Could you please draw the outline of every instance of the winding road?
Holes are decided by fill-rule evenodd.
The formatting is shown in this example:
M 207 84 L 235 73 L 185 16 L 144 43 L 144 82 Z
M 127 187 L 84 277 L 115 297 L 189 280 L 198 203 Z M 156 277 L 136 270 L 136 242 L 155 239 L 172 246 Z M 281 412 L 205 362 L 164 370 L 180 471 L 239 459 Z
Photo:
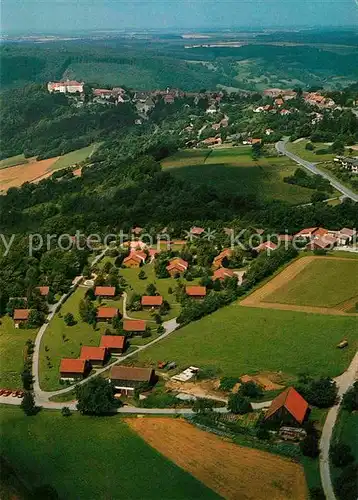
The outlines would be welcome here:
M 316 164 L 303 159 L 287 150 L 288 139 L 286 139 L 276 143 L 276 150 L 280 153 L 285 155 L 311 172 L 315 174 L 320 175 L 328 180 L 334 188 L 341 192 L 344 196 L 349 198 L 358 203 L 358 194 L 356 194 L 350 189 L 338 181 L 333 177 L 324 171 L 320 170 L 316 165 Z

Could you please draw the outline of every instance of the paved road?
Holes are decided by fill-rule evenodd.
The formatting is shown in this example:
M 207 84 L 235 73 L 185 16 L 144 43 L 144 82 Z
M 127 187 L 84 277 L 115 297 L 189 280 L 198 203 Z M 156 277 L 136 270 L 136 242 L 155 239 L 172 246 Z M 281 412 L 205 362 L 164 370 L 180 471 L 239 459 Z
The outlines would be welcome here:
M 335 379 L 338 387 L 338 403 L 329 410 L 322 432 L 320 443 L 320 447 L 321 451 L 320 456 L 320 471 L 322 486 L 327 500 L 334 500 L 336 499 L 333 488 L 330 473 L 329 454 L 330 444 L 334 426 L 338 416 L 343 394 L 352 386 L 358 375 L 358 354 L 357 352 L 346 372 Z
M 358 195 L 335 179 L 327 173 L 321 170 L 313 163 L 309 162 L 290 152 L 286 148 L 287 140 L 283 140 L 276 143 L 276 148 L 278 152 L 283 154 L 287 156 L 297 163 L 301 165 L 313 173 L 320 175 L 330 181 L 331 185 L 347 197 L 358 203 Z

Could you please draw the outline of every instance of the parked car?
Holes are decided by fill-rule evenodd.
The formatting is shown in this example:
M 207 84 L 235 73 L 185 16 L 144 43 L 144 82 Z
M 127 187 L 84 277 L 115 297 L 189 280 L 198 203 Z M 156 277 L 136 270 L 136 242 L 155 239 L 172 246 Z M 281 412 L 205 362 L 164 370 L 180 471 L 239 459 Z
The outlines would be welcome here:
M 5 392 L 5 389 L 0 389 L 0 396 L 4 394 L 3 393 Z
M 3 394 L 3 396 L 8 397 L 11 393 L 13 391 L 9 390 L 5 390 Z
M 176 362 L 173 361 L 171 362 L 167 365 L 167 369 L 170 370 L 176 368 Z

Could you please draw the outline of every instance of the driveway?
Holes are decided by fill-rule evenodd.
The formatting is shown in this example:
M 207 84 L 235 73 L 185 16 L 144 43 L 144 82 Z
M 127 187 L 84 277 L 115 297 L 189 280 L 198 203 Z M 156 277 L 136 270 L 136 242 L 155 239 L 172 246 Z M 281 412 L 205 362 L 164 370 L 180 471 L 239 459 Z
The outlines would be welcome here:
M 312 173 L 320 175 L 328 180 L 331 184 L 335 188 L 349 198 L 358 203 L 358 194 L 356 194 L 350 189 L 342 184 L 333 177 L 327 173 L 319 169 L 316 164 L 305 160 L 298 156 L 288 151 L 286 147 L 288 140 L 286 139 L 276 143 L 276 148 L 278 152 L 285 155 L 308 170 Z

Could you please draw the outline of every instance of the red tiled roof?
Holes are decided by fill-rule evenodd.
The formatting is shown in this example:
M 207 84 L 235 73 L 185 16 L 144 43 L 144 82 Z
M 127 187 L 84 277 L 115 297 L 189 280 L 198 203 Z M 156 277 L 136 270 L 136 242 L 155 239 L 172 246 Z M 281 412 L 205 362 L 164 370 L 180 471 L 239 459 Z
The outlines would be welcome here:
M 266 250 L 274 250 L 277 248 L 277 244 L 276 244 L 271 241 L 267 241 L 262 243 L 257 247 L 254 249 L 258 252 L 260 252 Z
M 107 296 L 114 297 L 115 295 L 115 287 L 107 286 L 97 286 L 95 289 L 95 295 L 98 296 Z
M 310 236 L 319 228 L 315 227 L 309 227 L 311 228 L 306 228 L 301 230 L 297 233 L 295 235 L 296 237 L 308 235 Z
M 204 231 L 205 233 L 205 229 L 200 227 L 195 227 L 195 226 L 191 228 L 190 233 L 196 235 L 201 235 Z
M 134 260 L 137 262 L 144 262 L 146 259 L 147 255 L 145 252 L 139 251 L 133 251 L 122 261 L 125 263 L 131 261 L 129 260 Z
M 163 301 L 163 297 L 161 296 L 142 296 L 141 300 L 141 304 L 144 306 L 158 306 L 162 305 Z
M 297 422 L 302 423 L 305 417 L 308 408 L 308 404 L 302 396 L 291 386 L 284 391 L 273 400 L 270 407 L 266 413 L 265 418 L 266 419 L 270 418 L 274 414 L 281 408 L 283 407 L 295 418 Z
M 123 327 L 124 331 L 135 332 L 141 332 L 145 331 L 146 327 L 146 322 L 143 320 L 124 320 L 123 325 Z
M 84 359 L 79 359 L 63 358 L 65 359 L 61 359 L 60 369 L 60 373 L 75 373 L 84 374 L 86 366 L 86 360 Z
M 293 237 L 292 235 L 285 234 L 282 234 L 278 235 L 278 240 L 281 241 L 292 241 Z
M 324 228 L 319 227 L 313 232 L 313 236 L 316 237 L 320 237 L 324 236 L 328 234 L 328 230 Z
M 50 290 L 49 286 L 41 286 L 37 287 L 37 290 L 39 290 L 41 296 L 47 296 L 49 294 L 49 290 Z
M 225 268 L 221 267 L 214 272 L 213 277 L 214 281 L 216 279 L 222 279 L 222 280 L 228 277 L 232 277 L 234 276 L 234 272 L 230 269 Z
M 113 348 L 124 349 L 126 342 L 126 337 L 124 336 L 110 335 L 103 335 L 101 338 L 100 346 L 104 348 L 108 348 L 109 349 Z
M 227 248 L 223 250 L 214 258 L 214 262 L 216 262 L 224 259 L 225 258 L 230 257 L 232 254 L 232 250 L 229 248 Z
M 140 227 L 136 227 L 132 229 L 132 232 L 135 234 L 140 234 L 143 230 L 144 229 Z
M 178 269 L 181 271 L 185 271 L 188 267 L 188 262 L 180 258 L 173 258 L 169 263 L 166 269 L 169 271 L 173 269 Z
M 82 346 L 81 351 L 80 358 L 83 359 L 91 361 L 91 360 L 96 361 L 104 361 L 106 357 L 106 348 L 102 347 L 86 346 Z
M 13 319 L 16 320 L 28 320 L 30 309 L 15 309 L 13 315 Z
M 202 297 L 206 295 L 206 287 L 204 286 L 197 286 L 193 285 L 195 286 L 186 286 L 186 294 L 190 296 L 198 297 Z
M 110 319 L 116 317 L 118 314 L 118 309 L 114 307 L 99 307 L 97 313 L 97 319 Z

